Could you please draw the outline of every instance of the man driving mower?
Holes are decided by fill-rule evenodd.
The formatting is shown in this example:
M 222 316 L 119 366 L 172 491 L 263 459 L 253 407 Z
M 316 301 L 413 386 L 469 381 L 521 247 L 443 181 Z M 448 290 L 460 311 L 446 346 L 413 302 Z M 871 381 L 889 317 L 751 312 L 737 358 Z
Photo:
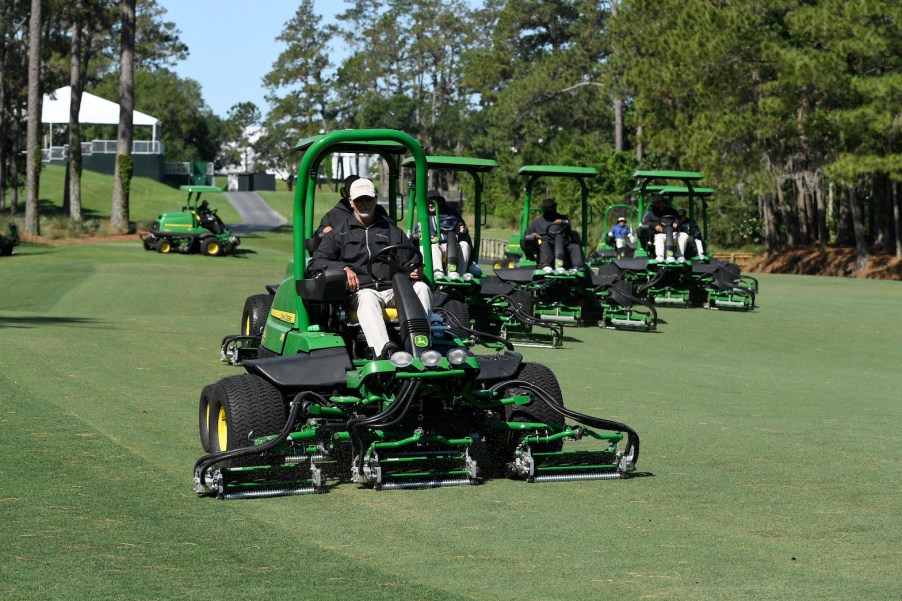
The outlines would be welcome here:
M 350 308 L 356 310 L 360 326 L 375 358 L 388 358 L 400 348 L 390 341 L 383 315 L 383 307 L 394 307 L 394 294 L 391 283 L 392 265 L 397 265 L 402 272 L 408 272 L 414 282 L 413 289 L 429 316 L 432 312 L 432 296 L 430 288 L 423 280 L 423 263 L 418 249 L 403 232 L 386 217 L 376 212 L 376 190 L 371 180 L 361 178 L 350 183 L 348 198 L 354 214 L 343 223 L 337 224 L 325 236 L 311 258 L 308 270 L 314 272 L 329 269 L 345 269 Z M 393 259 L 386 253 L 378 254 L 388 246 L 398 246 Z
M 555 271 L 560 274 L 567 272 L 566 264 L 569 263 L 570 274 L 574 274 L 583 268 L 584 260 L 580 244 L 570 227 L 568 216 L 557 213 L 557 204 L 554 199 L 548 198 L 542 201 L 542 216 L 538 218 L 527 228 L 524 238 L 528 240 L 540 239 L 539 250 L 539 265 L 547 275 Z

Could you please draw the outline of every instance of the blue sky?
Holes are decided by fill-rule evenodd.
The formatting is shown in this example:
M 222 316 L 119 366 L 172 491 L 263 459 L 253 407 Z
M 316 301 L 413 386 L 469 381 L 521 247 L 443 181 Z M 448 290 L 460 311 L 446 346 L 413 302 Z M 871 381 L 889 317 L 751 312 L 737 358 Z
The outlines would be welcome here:
M 267 109 L 261 79 L 271 68 L 284 46 L 275 39 L 281 32 L 285 23 L 292 18 L 298 7 L 298 2 L 289 0 L 185 0 L 156 0 L 167 12 L 166 19 L 176 23 L 181 33 L 180 39 L 189 47 L 189 59 L 178 64 L 174 69 L 180 76 L 198 81 L 202 85 L 204 99 L 217 115 L 224 117 L 233 105 L 246 101 L 254 102 L 264 114 Z M 323 17 L 322 24 L 335 22 L 334 15 L 344 11 L 347 5 L 339 0 L 314 0 L 314 11 Z M 341 56 L 332 54 L 332 63 L 340 62 Z

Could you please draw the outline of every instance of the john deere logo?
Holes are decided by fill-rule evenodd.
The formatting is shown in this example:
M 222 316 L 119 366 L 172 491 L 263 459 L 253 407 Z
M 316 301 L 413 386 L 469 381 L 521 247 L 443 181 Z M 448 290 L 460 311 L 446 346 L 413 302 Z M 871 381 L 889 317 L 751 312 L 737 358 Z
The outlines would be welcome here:
M 418 347 L 424 347 L 428 346 L 428 337 L 424 335 L 416 335 L 414 339 L 414 344 Z

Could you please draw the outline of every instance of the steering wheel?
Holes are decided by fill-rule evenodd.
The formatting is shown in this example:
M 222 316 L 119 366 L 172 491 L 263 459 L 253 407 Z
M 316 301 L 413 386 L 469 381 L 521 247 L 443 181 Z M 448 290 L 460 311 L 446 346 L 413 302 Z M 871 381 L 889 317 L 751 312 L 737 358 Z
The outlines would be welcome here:
M 367 263 L 367 274 L 375 281 L 386 281 L 378 279 L 373 273 L 373 266 L 379 258 L 387 254 L 394 253 L 402 247 L 401 243 L 384 247 L 375 253 L 371 255 Z M 392 254 L 387 260 L 389 267 L 389 277 L 388 282 L 398 272 L 402 270 L 402 265 L 398 262 L 396 254 Z
M 554 223 L 548 226 L 547 233 L 550 236 L 557 236 L 566 232 L 567 226 L 563 224 L 554 224 Z

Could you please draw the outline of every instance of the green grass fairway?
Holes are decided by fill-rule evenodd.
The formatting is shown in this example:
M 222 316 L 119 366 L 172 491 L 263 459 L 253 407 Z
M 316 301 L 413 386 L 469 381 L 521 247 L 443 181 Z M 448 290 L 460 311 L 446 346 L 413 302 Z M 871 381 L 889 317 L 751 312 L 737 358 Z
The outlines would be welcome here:
M 542 600 L 655 599 L 720 601 L 895 600 L 902 598 L 902 282 L 762 275 L 758 310 L 749 314 L 664 308 L 658 334 L 572 328 L 562 350 L 526 349 L 523 355 L 552 367 L 561 381 L 566 403 L 579 411 L 626 422 L 641 435 L 640 470 L 650 475 L 627 480 L 534 484 L 495 479 L 482 486 L 415 491 L 370 491 L 346 483 L 325 495 L 227 502 L 194 496 L 191 469 L 201 452 L 197 431 L 198 395 L 205 384 L 241 371 L 218 363 L 220 339 L 238 330 L 244 298 L 281 279 L 289 255 L 287 233 L 247 236 L 239 256 L 163 255 L 143 251 L 140 242 L 66 245 L 22 245 L 0 264 L 0 599 L 229 599 Z

